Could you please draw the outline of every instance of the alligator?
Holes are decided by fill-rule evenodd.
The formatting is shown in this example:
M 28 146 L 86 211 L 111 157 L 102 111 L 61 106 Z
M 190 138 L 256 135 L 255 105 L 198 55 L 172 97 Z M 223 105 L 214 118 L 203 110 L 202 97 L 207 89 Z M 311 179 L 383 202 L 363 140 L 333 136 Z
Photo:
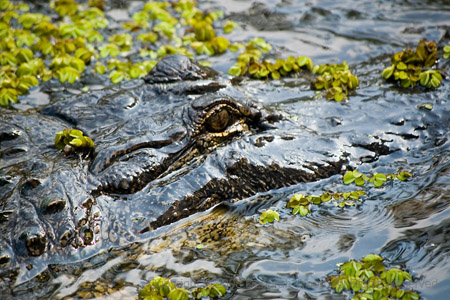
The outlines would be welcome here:
M 343 172 L 347 160 L 330 151 L 317 154 L 318 162 L 290 154 L 302 146 L 302 138 L 289 133 L 290 120 L 259 105 L 257 101 L 246 96 L 241 90 L 240 81 L 200 65 L 184 56 L 172 55 L 160 60 L 151 72 L 141 80 L 78 95 L 63 100 L 57 99 L 42 109 L 27 112 L 11 111 L 2 114 L 3 121 L 0 128 L 1 158 L 0 265 L 14 267 L 21 263 L 33 263 L 33 257 L 41 257 L 48 262 L 83 256 L 107 247 L 121 245 L 140 239 L 148 233 L 224 202 L 234 202 L 257 194 L 303 182 L 317 181 Z M 65 154 L 53 146 L 54 134 L 65 128 L 77 128 L 95 141 L 95 150 L 88 155 L 79 153 Z

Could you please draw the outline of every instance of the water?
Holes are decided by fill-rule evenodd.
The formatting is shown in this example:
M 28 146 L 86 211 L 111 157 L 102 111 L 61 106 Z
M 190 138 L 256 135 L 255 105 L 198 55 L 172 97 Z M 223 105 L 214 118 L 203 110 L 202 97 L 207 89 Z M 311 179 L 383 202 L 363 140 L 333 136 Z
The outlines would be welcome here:
M 336 264 L 372 253 L 383 255 L 389 264 L 407 269 L 416 280 L 406 287 L 417 290 L 424 299 L 448 299 L 450 279 L 450 190 L 449 128 L 450 112 L 448 79 L 437 90 L 425 92 L 419 90 L 403 91 L 384 82 L 380 73 L 389 63 L 390 55 L 424 38 L 437 41 L 440 47 L 450 43 L 450 4 L 446 1 L 266 1 L 258 2 L 246 1 L 211 1 L 198 3 L 201 8 L 221 8 L 228 18 L 236 21 L 241 27 L 227 37 L 234 41 L 245 41 L 256 36 L 266 38 L 279 56 L 304 55 L 311 57 L 315 64 L 347 62 L 360 80 L 360 87 L 347 103 L 332 102 L 316 96 L 304 79 L 291 78 L 270 82 L 246 80 L 240 88 L 241 92 L 270 110 L 282 113 L 290 118 L 276 128 L 276 134 L 300 137 L 298 148 L 285 148 L 282 140 L 267 145 L 273 148 L 274 161 L 309 161 L 324 156 L 348 153 L 352 165 L 362 172 L 395 172 L 400 169 L 408 170 L 415 176 L 407 182 L 393 181 L 379 189 L 367 188 L 367 199 L 355 207 L 341 209 L 330 204 L 320 206 L 306 217 L 292 216 L 285 205 L 294 193 L 319 194 L 327 190 L 349 190 L 338 176 L 312 183 L 303 183 L 257 195 L 231 204 L 223 204 L 143 236 L 137 241 L 93 251 L 88 246 L 83 259 L 55 260 L 38 276 L 19 284 L 0 284 L 5 298 L 57 298 L 134 299 L 140 288 L 155 276 L 168 277 L 181 286 L 188 288 L 203 283 L 219 282 L 227 287 L 226 299 L 346 299 L 332 292 L 325 278 L 337 270 Z M 268 207 L 280 211 L 281 222 L 263 226 L 258 223 L 259 214 Z M 227 53 L 210 59 L 215 69 L 225 73 L 232 64 L 235 54 Z M 27 97 L 17 108 L 25 111 L 49 101 L 44 93 L 36 92 L 37 104 Z M 385 154 L 355 146 L 382 141 L 387 145 L 391 153 Z M 434 108 L 430 111 L 417 108 L 421 103 L 432 103 Z M 449 73 L 449 61 L 442 61 L 440 66 Z M 127 203 L 113 203 L 119 209 Z M 236 141 L 237 148 L 243 145 Z

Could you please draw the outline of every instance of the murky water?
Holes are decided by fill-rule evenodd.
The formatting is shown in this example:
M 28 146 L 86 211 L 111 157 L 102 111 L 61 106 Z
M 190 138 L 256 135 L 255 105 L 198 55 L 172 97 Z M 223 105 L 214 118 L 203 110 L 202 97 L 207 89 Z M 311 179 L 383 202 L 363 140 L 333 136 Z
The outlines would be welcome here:
M 347 297 L 333 293 L 325 278 L 337 269 L 336 264 L 372 253 L 381 254 L 390 264 L 405 268 L 413 274 L 416 281 L 406 286 L 419 292 L 424 299 L 447 299 L 450 291 L 450 161 L 449 157 L 450 93 L 449 81 L 445 80 L 439 89 L 431 91 L 403 91 L 384 82 L 380 73 L 389 63 L 390 55 L 424 38 L 437 41 L 440 46 L 450 43 L 450 3 L 443 1 L 244 1 L 198 1 L 201 8 L 221 8 L 228 19 L 234 20 L 241 26 L 227 38 L 234 41 L 246 41 L 256 36 L 265 38 L 281 57 L 304 55 L 311 57 L 315 64 L 347 62 L 360 80 L 360 87 L 347 103 L 338 103 L 316 98 L 307 81 L 301 78 L 290 78 L 271 82 L 246 80 L 240 87 L 240 92 L 269 110 L 281 113 L 289 118 L 267 134 L 297 137 L 297 148 L 287 148 L 283 139 L 268 144 L 274 161 L 284 162 L 311 161 L 348 153 L 352 166 L 363 172 L 395 172 L 401 169 L 410 171 L 415 176 L 407 182 L 393 181 L 378 189 L 366 187 L 367 199 L 355 207 L 342 209 L 330 204 L 320 206 L 306 217 L 292 216 L 285 205 L 294 193 L 319 194 L 327 190 L 349 190 L 339 175 L 313 183 L 303 183 L 257 195 L 231 204 L 224 204 L 139 237 L 134 243 L 123 242 L 123 246 L 87 248 L 82 260 L 75 258 L 51 262 L 41 274 L 25 282 L 17 275 L 19 284 L 0 280 L 2 298 L 57 298 L 133 299 L 137 297 L 138 290 L 154 276 L 168 277 L 181 286 L 188 288 L 203 283 L 217 282 L 225 285 L 228 293 L 225 299 L 338 299 Z M 215 69 L 225 73 L 233 63 L 235 54 L 227 53 L 210 59 Z M 280 211 L 280 222 L 263 226 L 258 223 L 259 214 L 268 207 Z M 45 104 L 48 100 L 40 92 L 34 94 L 38 103 L 28 98 L 16 107 L 23 110 Z M 389 147 L 389 153 L 381 153 L 358 146 L 380 141 Z M 119 212 L 126 206 L 139 208 L 144 202 L 119 201 L 110 204 Z M 242 141 L 234 141 L 233 147 L 243 155 L 251 152 Z M 421 103 L 433 103 L 432 111 L 417 108 Z M 440 66 L 449 73 L 450 64 L 447 60 Z M 224 155 L 219 148 L 216 154 L 219 160 Z

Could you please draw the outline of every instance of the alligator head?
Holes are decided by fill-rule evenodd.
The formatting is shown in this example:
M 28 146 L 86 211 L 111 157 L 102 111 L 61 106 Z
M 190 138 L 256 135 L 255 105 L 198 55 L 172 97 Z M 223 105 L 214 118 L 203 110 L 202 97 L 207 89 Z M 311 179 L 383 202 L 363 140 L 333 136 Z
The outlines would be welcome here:
M 26 153 L 21 159 L 14 155 L 3 162 L 2 169 L 10 179 L 6 184 L 3 213 L 8 212 L 8 218 L 0 222 L 2 233 L 2 253 L 11 258 L 15 252 L 24 262 L 28 256 L 51 256 L 58 251 L 62 258 L 73 255 L 74 248 L 91 245 L 93 250 L 136 240 L 142 233 L 171 223 L 225 201 L 236 201 L 258 193 L 299 183 L 313 181 L 340 173 L 345 162 L 338 155 L 325 151 L 316 156 L 317 161 L 309 161 L 309 157 L 302 157 L 300 149 L 305 142 L 291 133 L 291 121 L 257 106 L 257 102 L 248 98 L 226 76 L 219 76 L 210 69 L 201 67 L 182 56 L 171 56 L 160 61 L 144 81 L 88 93 L 55 103 L 36 114 L 13 113 L 7 117 L 2 128 L 2 148 L 9 147 L 12 153 Z M 90 157 L 66 156 L 51 145 L 55 133 L 65 127 L 77 128 L 93 139 L 96 145 L 94 154 Z

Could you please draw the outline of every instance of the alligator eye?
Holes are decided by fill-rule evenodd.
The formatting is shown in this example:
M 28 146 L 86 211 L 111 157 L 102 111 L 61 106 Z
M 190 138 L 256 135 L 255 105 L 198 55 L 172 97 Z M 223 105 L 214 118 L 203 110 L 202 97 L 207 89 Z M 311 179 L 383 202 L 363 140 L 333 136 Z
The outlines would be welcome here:
M 209 117 L 206 121 L 206 125 L 208 130 L 214 132 L 220 132 L 224 130 L 228 125 L 230 119 L 230 115 L 227 109 L 221 109 L 220 111 L 216 112 Z

